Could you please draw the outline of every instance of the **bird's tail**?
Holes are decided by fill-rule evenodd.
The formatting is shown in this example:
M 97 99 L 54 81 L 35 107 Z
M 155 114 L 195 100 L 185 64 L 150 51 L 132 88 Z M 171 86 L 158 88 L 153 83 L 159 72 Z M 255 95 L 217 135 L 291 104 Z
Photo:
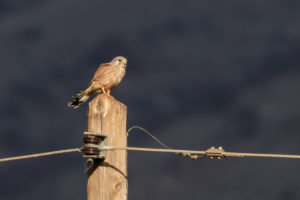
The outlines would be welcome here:
M 88 100 L 91 95 L 92 91 L 92 87 L 90 84 L 87 88 L 81 91 L 77 94 L 75 96 L 74 95 L 72 99 L 68 104 L 69 107 L 73 107 L 74 109 L 78 108 L 81 104 Z

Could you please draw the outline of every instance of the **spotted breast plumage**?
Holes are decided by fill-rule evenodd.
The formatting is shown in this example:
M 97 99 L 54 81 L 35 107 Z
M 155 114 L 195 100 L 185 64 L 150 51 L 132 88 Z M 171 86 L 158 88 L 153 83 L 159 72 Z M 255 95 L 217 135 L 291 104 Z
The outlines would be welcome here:
M 117 86 L 121 81 L 125 75 L 127 63 L 127 59 L 126 58 L 121 56 L 117 56 L 110 62 L 101 64 L 99 68 L 98 68 L 88 86 L 83 90 L 73 97 L 72 101 L 68 103 L 69 108 L 70 107 L 77 108 L 83 103 L 88 100 L 90 96 L 96 93 L 102 93 L 105 95 L 113 98 L 110 94 L 111 90 Z

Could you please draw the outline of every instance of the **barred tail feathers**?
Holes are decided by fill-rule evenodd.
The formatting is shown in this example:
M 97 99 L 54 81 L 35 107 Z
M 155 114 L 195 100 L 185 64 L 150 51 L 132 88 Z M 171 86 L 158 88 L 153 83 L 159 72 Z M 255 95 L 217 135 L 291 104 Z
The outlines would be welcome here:
M 92 91 L 92 88 L 90 84 L 88 87 L 74 96 L 73 97 L 73 98 L 68 104 L 69 107 L 73 107 L 74 109 L 78 108 L 81 104 L 87 101 L 91 95 Z

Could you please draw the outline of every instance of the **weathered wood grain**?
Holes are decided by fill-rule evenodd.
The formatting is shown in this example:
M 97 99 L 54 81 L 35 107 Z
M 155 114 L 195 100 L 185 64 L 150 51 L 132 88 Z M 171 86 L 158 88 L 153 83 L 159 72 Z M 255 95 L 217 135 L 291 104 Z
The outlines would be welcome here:
M 87 198 L 89 200 L 127 200 L 127 151 L 108 151 L 104 161 L 98 160 L 94 160 L 93 166 L 89 168 L 88 173 Z M 108 146 L 119 146 L 126 147 L 127 145 L 126 123 L 127 111 L 127 107 L 118 101 L 104 95 L 100 94 L 91 101 L 89 105 L 88 120 L 88 132 L 95 134 L 103 134 L 107 135 L 108 142 Z

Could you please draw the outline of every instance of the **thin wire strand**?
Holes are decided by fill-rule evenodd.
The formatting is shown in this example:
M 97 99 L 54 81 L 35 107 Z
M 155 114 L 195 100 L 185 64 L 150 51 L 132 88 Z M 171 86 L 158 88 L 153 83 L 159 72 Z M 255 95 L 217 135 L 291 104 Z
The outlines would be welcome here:
M 171 148 L 163 143 L 157 138 L 147 130 L 139 126 L 132 126 L 132 127 L 128 129 L 127 134 L 128 136 L 130 132 L 134 129 L 139 129 L 148 135 L 153 139 L 159 144 L 163 147 L 167 149 L 171 149 Z M 197 159 L 204 157 L 205 156 L 199 156 L 191 155 L 191 153 L 175 152 L 174 153 L 180 156 L 186 157 L 194 160 Z
M 296 159 L 300 159 L 300 155 L 296 155 L 282 154 L 271 154 L 255 153 L 244 153 L 228 152 L 224 152 L 224 155 L 228 157 L 257 157 L 274 158 L 287 158 Z
M 0 162 L 6 162 L 16 160 L 18 160 L 32 158 L 47 156 L 61 154 L 75 152 L 81 152 L 80 148 L 75 148 L 71 149 L 61 150 L 49 152 L 43 153 L 31 154 L 22 156 L 18 156 L 14 157 L 4 158 L 0 159 Z
M 105 146 L 107 147 L 100 148 L 100 150 L 105 151 L 105 150 L 109 151 L 120 150 L 137 151 L 146 152 L 152 152 L 169 153 L 187 153 L 200 154 L 202 155 L 206 153 L 206 151 L 189 150 L 171 149 L 164 149 L 152 148 L 134 147 L 121 147 L 109 146 Z
M 130 132 L 134 129 L 139 129 L 143 131 L 143 132 L 147 134 L 159 144 L 163 147 L 167 149 L 170 149 L 168 146 L 163 143 L 157 138 L 147 130 L 139 126 L 132 126 L 132 127 L 128 129 L 127 134 L 128 136 Z

